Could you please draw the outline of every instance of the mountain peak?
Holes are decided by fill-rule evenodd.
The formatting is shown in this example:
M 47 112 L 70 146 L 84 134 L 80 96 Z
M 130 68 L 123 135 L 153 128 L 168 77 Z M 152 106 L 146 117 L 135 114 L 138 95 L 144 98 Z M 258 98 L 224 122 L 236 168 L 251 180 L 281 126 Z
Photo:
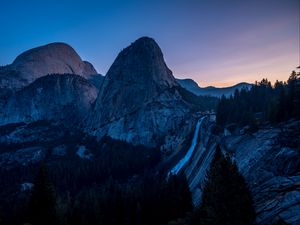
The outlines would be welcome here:
M 134 42 L 129 46 L 121 51 L 107 73 L 99 91 L 94 110 L 90 117 L 87 130 L 98 137 L 105 135 L 137 144 L 152 145 L 157 144 L 160 137 L 165 137 L 167 131 L 175 129 L 178 125 L 178 118 L 183 118 L 188 108 L 182 100 L 180 94 L 173 92 L 178 85 L 171 71 L 167 66 L 164 60 L 162 52 L 159 46 L 152 38 L 142 37 Z
M 162 56 L 162 54 L 161 50 L 159 46 L 153 38 L 148 37 L 144 36 L 145 37 L 142 37 L 133 42 L 130 47 L 135 48 L 142 49 L 150 51 L 156 51 L 160 53 Z
M 17 56 L 13 63 L 13 65 L 17 66 L 20 64 L 22 64 L 27 61 L 33 61 L 40 57 L 42 58 L 47 57 L 62 56 L 67 55 L 72 56 L 76 58 L 81 60 L 79 56 L 73 48 L 69 45 L 65 43 L 61 42 L 53 42 L 55 43 L 50 43 L 45 45 L 33 48 L 26 51 Z
M 148 84 L 153 82 L 159 85 L 170 87 L 177 85 L 174 77 L 171 70 L 166 66 L 161 49 L 156 42 L 151 38 L 147 37 L 143 37 L 138 39 L 129 46 L 121 51 L 107 73 L 107 80 L 117 80 L 125 82 L 136 82 L 142 85 Z
M 134 41 L 136 42 L 133 43 L 144 42 L 145 43 L 146 42 L 151 43 L 155 43 L 157 46 L 157 44 L 154 39 L 155 38 L 147 37 L 149 36 L 145 36 L 141 37 Z
M 88 79 L 92 75 L 97 74 L 97 72 L 91 64 L 82 60 L 75 50 L 69 45 L 65 43 L 60 42 L 56 42 L 34 48 L 26 51 L 17 56 L 13 63 L 7 66 L 4 70 L 0 71 L 0 87 L 5 86 L 14 89 L 19 89 L 31 83 L 35 80 L 43 76 L 50 74 L 74 74 L 82 76 Z

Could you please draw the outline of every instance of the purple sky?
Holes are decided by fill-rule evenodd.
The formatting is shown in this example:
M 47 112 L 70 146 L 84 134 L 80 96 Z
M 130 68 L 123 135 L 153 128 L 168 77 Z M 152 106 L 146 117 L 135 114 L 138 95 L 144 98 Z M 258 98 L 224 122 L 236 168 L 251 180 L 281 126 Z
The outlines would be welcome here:
M 192 78 L 201 86 L 213 85 L 218 86 L 226 86 L 243 81 L 252 82 L 267 77 L 272 81 L 278 80 L 286 80 L 292 70 L 299 65 L 299 0 L 253 0 L 249 1 L 241 0 L 162 0 L 140 1 L 111 0 L 101 1 L 59 0 L 45 1 L 31 0 L 25 1 L 3 0 L 1 6 L 0 21 L 1 30 L 0 41 L 0 65 L 11 63 L 17 55 L 26 50 L 34 47 L 56 41 L 65 42 L 73 46 L 83 59 L 90 61 L 101 74 L 105 74 L 120 50 L 127 46 L 136 39 L 142 36 L 149 36 L 154 38 L 163 50 L 166 62 L 177 78 Z

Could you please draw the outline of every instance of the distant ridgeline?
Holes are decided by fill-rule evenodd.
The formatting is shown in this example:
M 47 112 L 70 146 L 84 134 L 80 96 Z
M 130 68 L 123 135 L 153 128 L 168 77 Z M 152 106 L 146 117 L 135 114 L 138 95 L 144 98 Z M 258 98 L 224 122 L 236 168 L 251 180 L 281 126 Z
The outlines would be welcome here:
M 248 91 L 244 89 L 238 90 L 235 91 L 234 96 L 227 98 L 223 96 L 220 101 L 217 108 L 217 123 L 222 126 L 231 124 L 235 124 L 239 126 L 250 126 L 250 128 L 256 128 L 260 123 L 267 122 L 276 123 L 286 121 L 292 118 L 296 118 L 300 117 L 300 74 L 293 71 L 290 76 L 287 82 L 277 81 L 272 87 L 271 82 L 264 78 L 261 82 L 256 82 L 254 86 Z

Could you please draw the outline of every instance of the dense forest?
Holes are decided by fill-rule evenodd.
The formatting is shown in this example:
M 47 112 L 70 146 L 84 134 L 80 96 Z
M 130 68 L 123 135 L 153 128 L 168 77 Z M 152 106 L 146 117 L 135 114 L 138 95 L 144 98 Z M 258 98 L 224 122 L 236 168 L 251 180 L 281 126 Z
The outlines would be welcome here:
M 55 198 L 53 190 L 46 181 L 42 166 L 37 177 L 33 191 L 27 207 L 28 215 L 25 215 L 24 220 L 33 224 L 124 224 L 164 224 L 173 219 L 184 215 L 188 211 L 192 209 L 191 199 L 186 180 L 182 177 L 173 176 L 166 180 L 158 177 L 143 176 L 136 180 L 122 181 L 110 178 L 100 185 L 92 185 L 79 191 L 73 200 L 70 196 L 66 196 L 64 200 Z
M 192 203 L 187 181 L 184 176 L 171 176 L 166 178 L 165 173 L 159 173 L 154 169 L 161 158 L 160 150 L 141 146 L 134 146 L 125 142 L 114 140 L 105 136 L 99 143 L 92 138 L 86 138 L 83 143 L 89 147 L 93 156 L 92 160 L 86 159 L 84 160 L 70 152 L 62 157 L 51 157 L 40 166 L 33 165 L 9 169 L 11 170 L 1 169 L 0 174 L 1 197 L 0 208 L 0 224 L 21 224 L 28 223 L 33 225 L 62 224 L 78 225 L 93 224 L 165 224 L 169 221 L 183 216 L 188 212 L 192 211 Z M 20 184 L 26 182 L 34 182 L 33 189 L 20 190 Z M 76 142 L 81 141 L 77 138 Z
M 217 123 L 223 126 L 231 124 L 235 124 L 239 126 L 248 126 L 252 129 L 254 129 L 259 125 L 266 122 L 277 123 L 288 120 L 292 118 L 300 118 L 300 74 L 293 71 L 290 76 L 287 82 L 276 81 L 274 85 L 266 79 L 256 83 L 249 91 L 244 89 L 235 91 L 234 95 L 229 98 L 222 97 L 217 108 Z
M 46 162 L 38 166 L 23 167 L 9 172 L 1 169 L 1 186 L 9 190 L 1 193 L 0 218 L 0 224 L 19 224 L 46 225 L 50 224 L 71 225 L 102 224 L 127 225 L 181 224 L 216 224 L 221 219 L 216 216 L 208 223 L 207 216 L 203 211 L 211 207 L 220 206 L 229 211 L 239 210 L 245 216 L 235 217 L 236 224 L 251 224 L 248 222 L 254 220 L 251 198 L 244 181 L 237 169 L 231 162 L 229 158 L 224 157 L 219 148 L 219 146 L 210 170 L 207 175 L 207 180 L 203 198 L 203 206 L 198 208 L 193 205 L 187 181 L 183 174 L 175 175 L 167 175 L 166 171 L 157 171 L 153 169 L 160 160 L 160 152 L 155 149 L 132 145 L 106 137 L 99 143 L 88 140 L 98 150 L 94 152 L 94 160 L 83 160 L 69 155 L 65 158 Z M 24 190 L 20 193 L 13 184 L 19 183 L 30 178 L 34 184 L 32 189 Z M 224 189 L 228 190 L 228 198 L 221 198 Z M 218 190 L 213 189 L 218 186 Z

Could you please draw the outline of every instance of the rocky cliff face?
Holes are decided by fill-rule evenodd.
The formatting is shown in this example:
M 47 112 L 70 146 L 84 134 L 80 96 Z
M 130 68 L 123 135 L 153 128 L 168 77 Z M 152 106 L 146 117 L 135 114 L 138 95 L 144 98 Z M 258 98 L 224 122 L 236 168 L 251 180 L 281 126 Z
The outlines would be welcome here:
M 87 130 L 91 133 L 100 137 L 107 134 L 113 138 L 127 141 L 136 144 L 142 144 L 152 146 L 164 142 L 164 136 L 173 131 L 177 130 L 184 121 L 188 111 L 188 106 L 176 90 L 178 85 L 170 70 L 169 70 L 164 61 L 162 52 L 156 42 L 150 38 L 144 37 L 139 39 L 119 53 L 119 54 L 106 75 L 100 89 L 94 110 L 88 122 L 88 126 Z
M 8 100 L 1 111 L 0 116 L 1 125 L 2 124 L 24 122 L 30 122 L 40 120 L 59 120 L 72 121 L 72 123 L 76 123 L 86 115 L 97 96 L 98 90 L 85 79 L 81 76 L 69 74 L 65 74 L 63 75 L 48 75 L 38 79 L 27 87 L 17 92 L 11 97 Z
M 254 200 L 254 204 L 257 214 L 257 224 L 272 224 L 280 218 L 290 224 L 296 225 L 300 224 L 300 217 L 298 212 L 300 211 L 300 157 L 300 121 L 292 121 L 281 124 L 275 127 L 268 126 L 259 130 L 255 133 L 251 134 L 236 134 L 216 135 L 212 133 L 214 124 L 207 121 L 200 128 L 198 146 L 191 159 L 184 169 L 186 175 L 193 195 L 193 200 L 196 205 L 200 203 L 202 191 L 205 180 L 205 175 L 209 167 L 216 147 L 216 143 L 221 143 L 223 151 L 229 154 L 236 163 L 240 171 L 246 179 Z
M 253 134 L 233 135 L 225 137 L 222 141 L 227 152 L 231 154 L 236 162 L 241 172 L 245 177 L 248 183 L 253 196 L 257 215 L 257 222 L 260 224 L 269 224 L 275 220 L 281 218 L 289 224 L 300 224 L 300 148 L 300 121 L 289 121 L 291 122 L 281 124 L 275 127 L 266 127 Z
M 15 59 L 13 63 L 0 69 L 0 89 L 19 89 L 29 84 L 38 78 L 50 74 L 75 74 L 80 75 L 88 79 L 90 75 L 97 74 L 97 72 L 91 64 L 87 62 L 82 60 L 80 57 L 72 47 L 64 43 L 53 43 L 35 48 L 27 51 L 21 54 Z
M 207 170 L 210 168 L 210 164 L 213 158 L 218 140 L 217 136 L 213 135 L 213 131 L 215 124 L 213 123 L 206 117 L 203 122 L 202 126 L 200 128 L 199 136 L 199 140 L 194 153 L 191 158 L 190 163 L 188 163 L 184 170 L 187 178 L 192 195 L 194 205 L 199 206 L 201 202 L 202 194 L 206 177 Z

